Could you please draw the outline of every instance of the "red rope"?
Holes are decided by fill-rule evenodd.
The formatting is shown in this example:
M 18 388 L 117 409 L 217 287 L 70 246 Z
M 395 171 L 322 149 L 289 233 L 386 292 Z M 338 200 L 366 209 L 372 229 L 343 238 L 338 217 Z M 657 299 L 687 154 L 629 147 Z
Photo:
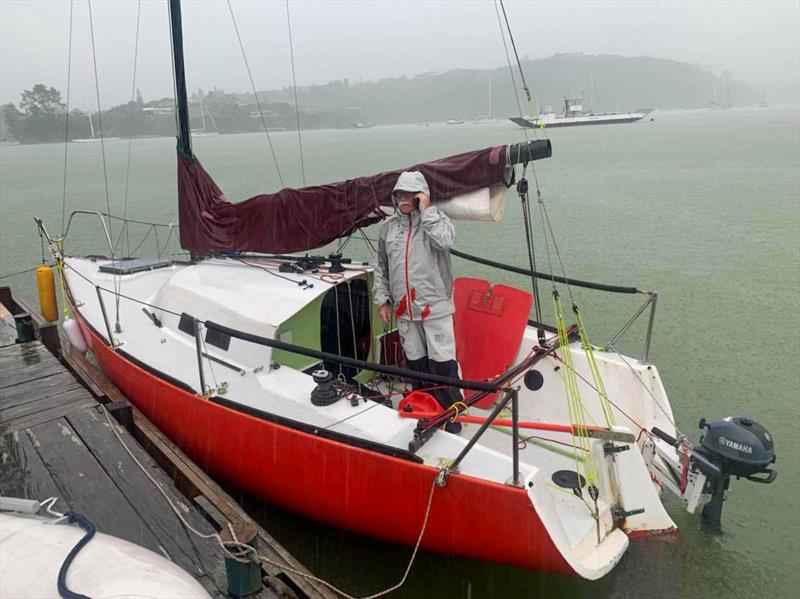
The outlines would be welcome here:
M 607 397 L 609 403 L 613 406 L 636 426 L 640 429 L 639 437 L 643 433 L 647 434 L 652 440 L 653 434 L 640 424 L 624 411 L 616 404 Z M 595 391 L 599 393 L 598 389 L 575 369 L 572 371 L 584 382 Z M 555 351 L 552 356 L 558 361 L 564 364 L 564 363 Z M 638 436 L 637 441 L 638 443 Z

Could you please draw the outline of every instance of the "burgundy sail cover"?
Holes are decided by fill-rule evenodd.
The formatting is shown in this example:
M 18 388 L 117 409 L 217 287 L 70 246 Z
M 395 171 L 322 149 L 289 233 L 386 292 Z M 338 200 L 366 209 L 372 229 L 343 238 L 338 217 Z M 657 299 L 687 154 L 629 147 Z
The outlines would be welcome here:
M 317 248 L 384 217 L 380 205 L 391 205 L 391 192 L 401 170 L 417 170 L 423 173 L 430 187 L 432 200 L 443 199 L 499 183 L 503 180 L 506 146 L 499 146 L 453 156 L 403 169 L 331 184 L 294 189 L 286 188 L 272 194 L 257 195 L 237 204 L 230 203 L 196 158 L 187 158 L 178 152 L 178 177 L 180 240 L 184 250 L 203 255 L 226 252 L 294 253 Z

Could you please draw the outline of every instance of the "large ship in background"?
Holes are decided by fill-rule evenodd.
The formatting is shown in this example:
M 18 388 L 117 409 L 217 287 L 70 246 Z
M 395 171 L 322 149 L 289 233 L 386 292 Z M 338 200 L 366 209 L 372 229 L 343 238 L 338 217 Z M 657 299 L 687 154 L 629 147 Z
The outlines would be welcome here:
M 612 113 L 602 113 L 598 114 L 583 111 L 583 97 L 570 98 L 564 97 L 564 111 L 559 114 L 554 113 L 551 106 L 545 105 L 537 118 L 529 119 L 522 117 L 508 117 L 512 122 L 524 128 L 531 128 L 544 127 L 548 128 L 559 127 L 589 125 L 629 123 L 639 121 L 650 113 L 652 109 L 638 109 L 632 112 Z

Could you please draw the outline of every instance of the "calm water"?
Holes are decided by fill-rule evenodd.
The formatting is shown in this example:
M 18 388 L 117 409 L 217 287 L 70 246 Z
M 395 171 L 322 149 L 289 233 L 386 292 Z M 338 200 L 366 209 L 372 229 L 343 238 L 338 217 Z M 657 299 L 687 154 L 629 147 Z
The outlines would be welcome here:
M 725 535 L 718 537 L 699 532 L 697 518 L 683 513 L 674 501 L 671 514 L 682 530 L 675 537 L 636 541 L 613 574 L 595 583 L 473 562 L 422 552 L 400 596 L 509 597 L 636 597 L 652 593 L 664 597 L 794 597 L 800 581 L 800 452 L 798 448 L 800 363 L 800 113 L 797 108 L 655 113 L 655 121 L 631 125 L 552 130 L 554 158 L 537 163 L 537 172 L 569 276 L 656 290 L 660 293 L 652 355 L 666 384 L 680 428 L 696 440 L 698 418 L 748 413 L 767 426 L 777 442 L 779 478 L 770 487 L 734 481 L 724 512 Z M 303 137 L 307 183 L 322 183 L 376 172 L 475 148 L 520 140 L 520 130 L 499 122 L 490 125 L 377 127 L 365 130 L 308 132 Z M 63 145 L 0 147 L 0 276 L 36 265 L 41 249 L 31 217 L 41 215 L 54 235 L 62 230 Z M 403 572 L 410 550 L 335 531 L 248 498 L 242 498 L 276 536 L 315 572 L 359 595 L 392 585 Z M 263 134 L 198 138 L 194 150 L 232 200 L 279 187 Z M 176 222 L 174 140 L 150 139 L 133 142 L 127 215 L 147 221 Z M 459 248 L 524 266 L 525 262 L 518 203 L 510 201 L 503 224 L 458 224 Z M 69 146 L 66 209 L 106 210 L 99 143 Z M 607 340 L 637 307 L 638 298 L 587 292 L 576 295 L 595 341 Z M 111 211 L 123 214 L 128 141 L 106 144 Z M 272 134 L 285 184 L 297 185 L 302 181 L 295 133 Z M 96 229 L 76 220 L 67 246 L 75 251 L 103 251 Z M 33 274 L 0 280 L 27 297 L 34 297 Z M 456 259 L 457 270 L 525 286 L 525 280 L 473 268 Z M 621 345 L 626 352 L 640 356 L 642 341 L 641 325 Z M 368 252 L 354 242 L 347 249 L 368 259 Z M 540 267 L 547 260 L 539 248 Z

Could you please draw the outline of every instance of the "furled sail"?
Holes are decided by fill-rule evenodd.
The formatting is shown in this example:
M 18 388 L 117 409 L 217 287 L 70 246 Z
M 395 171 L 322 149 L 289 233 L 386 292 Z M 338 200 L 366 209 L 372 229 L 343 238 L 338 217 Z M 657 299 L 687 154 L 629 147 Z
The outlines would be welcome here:
M 503 182 L 511 183 L 506 168 L 512 164 L 551 156 L 550 141 L 540 140 L 521 144 L 498 146 L 456 155 L 402 169 L 325 185 L 283 189 L 275 193 L 258 195 L 238 203 L 230 202 L 196 158 L 178 153 L 178 179 L 180 234 L 181 247 L 193 253 L 204 255 L 225 252 L 244 252 L 287 253 L 307 251 L 324 245 L 361 227 L 381 219 L 384 215 L 379 206 L 391 204 L 390 193 L 401 170 L 417 170 L 423 173 L 430 186 L 432 200 L 444 199 Z

